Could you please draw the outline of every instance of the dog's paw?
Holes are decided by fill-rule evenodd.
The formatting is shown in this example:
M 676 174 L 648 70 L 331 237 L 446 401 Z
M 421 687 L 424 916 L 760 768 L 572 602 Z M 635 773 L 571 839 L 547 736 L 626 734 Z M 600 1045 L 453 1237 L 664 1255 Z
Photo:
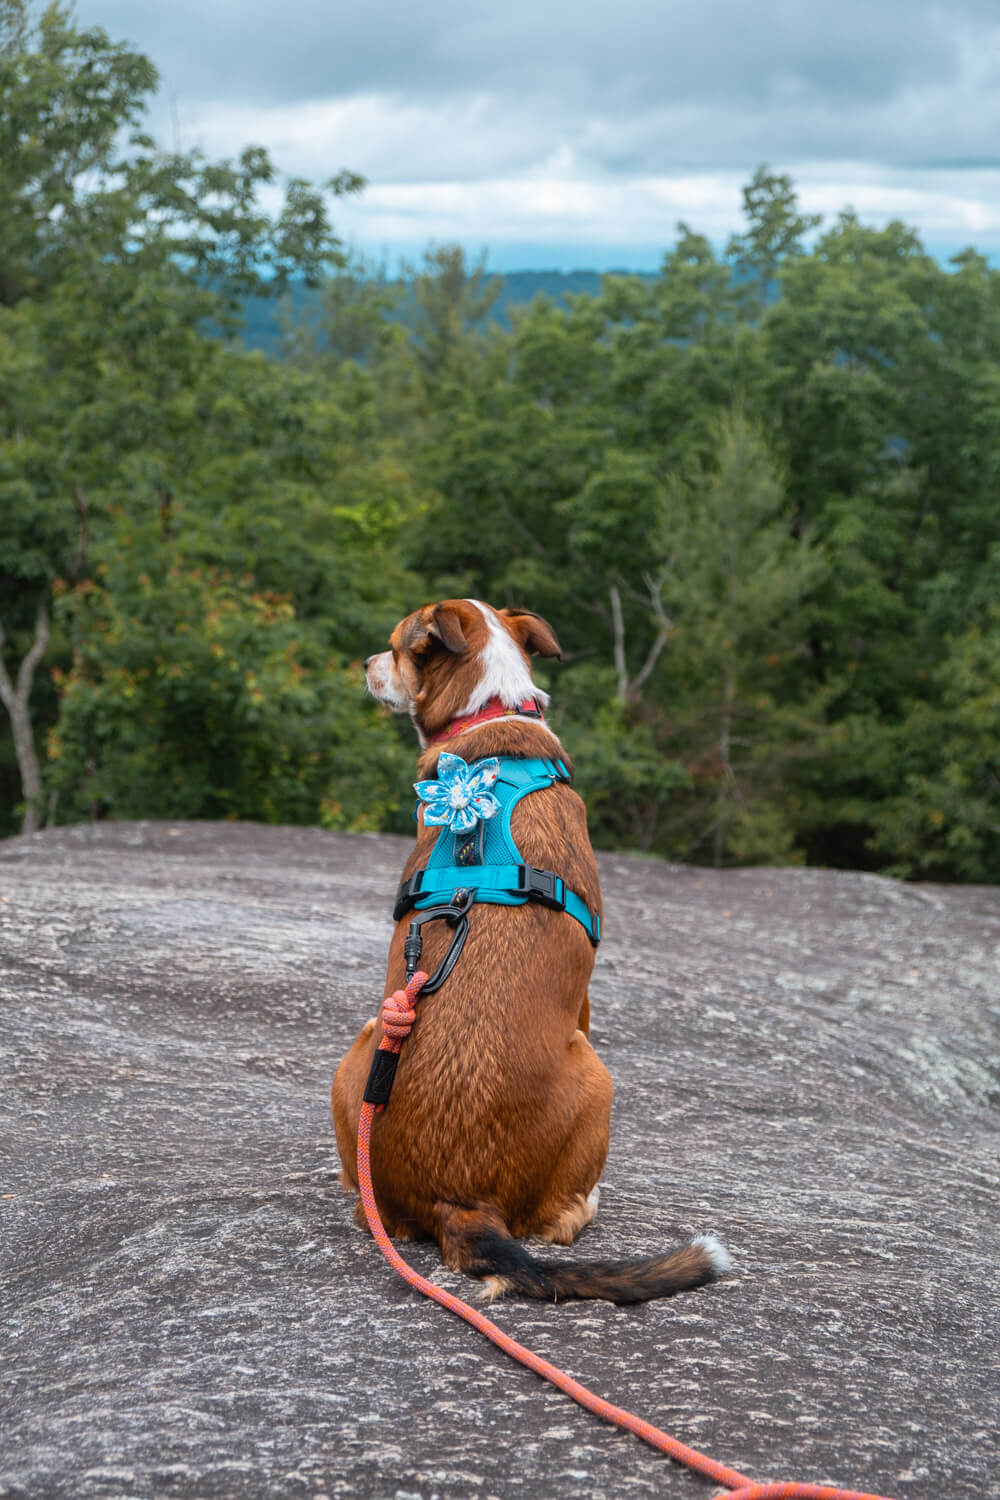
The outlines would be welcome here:
M 574 1196 L 570 1201 L 546 1226 L 539 1231 L 538 1236 L 543 1242 L 567 1246 L 573 1243 L 579 1233 L 592 1222 L 596 1214 L 599 1200 L 599 1189 L 595 1186 L 586 1198 L 581 1193 Z
M 483 1284 L 478 1301 L 488 1305 L 501 1298 L 510 1290 L 511 1283 L 507 1277 L 496 1275 L 483 1278 Z

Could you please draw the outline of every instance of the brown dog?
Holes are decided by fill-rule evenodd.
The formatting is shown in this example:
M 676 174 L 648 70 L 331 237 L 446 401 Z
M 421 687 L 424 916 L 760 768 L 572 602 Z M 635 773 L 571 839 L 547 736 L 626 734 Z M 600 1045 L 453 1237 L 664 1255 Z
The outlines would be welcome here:
M 390 1104 L 373 1128 L 372 1172 L 378 1207 L 389 1234 L 402 1238 L 436 1237 L 447 1265 L 487 1279 L 492 1295 L 508 1291 L 543 1300 L 598 1297 L 617 1302 L 642 1301 L 708 1282 L 729 1268 L 725 1249 L 711 1235 L 664 1256 L 637 1263 L 538 1262 L 517 1240 L 527 1235 L 567 1246 L 594 1217 L 608 1145 L 612 1082 L 589 1042 L 588 984 L 595 952 L 582 921 L 547 904 L 496 905 L 478 899 L 471 909 L 467 942 L 450 978 L 417 1006 L 418 1018 L 401 1057 Z M 543 758 L 569 766 L 564 750 L 541 717 L 547 698 L 532 682 L 528 654 L 561 655 L 553 630 L 539 615 L 449 599 L 418 610 L 396 625 L 389 648 L 365 663 L 369 689 L 379 701 L 411 715 L 421 741 L 420 778 L 433 778 L 442 749 L 469 763 L 490 757 Z M 601 894 L 583 803 L 562 779 L 522 797 L 513 808 L 509 826 L 525 864 L 555 874 L 599 917 Z M 356 1150 L 360 1105 L 382 1023 L 370 1019 L 337 1070 L 331 1095 L 344 1187 L 357 1190 Z M 444 955 L 453 934 L 444 920 L 427 923 L 421 967 L 430 973 Z M 404 881 L 426 866 L 442 829 L 425 826 L 422 806 L 416 846 L 404 869 Z M 406 917 L 399 921 L 390 947 L 386 993 L 402 987 Z

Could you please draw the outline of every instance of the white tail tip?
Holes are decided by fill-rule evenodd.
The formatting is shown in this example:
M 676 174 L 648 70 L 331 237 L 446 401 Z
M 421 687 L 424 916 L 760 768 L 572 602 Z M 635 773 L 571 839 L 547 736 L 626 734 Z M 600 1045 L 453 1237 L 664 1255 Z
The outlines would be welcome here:
M 721 1276 L 731 1271 L 732 1267 L 731 1258 L 725 1245 L 714 1235 L 702 1235 L 694 1238 L 692 1244 L 699 1246 L 708 1254 L 715 1276 Z

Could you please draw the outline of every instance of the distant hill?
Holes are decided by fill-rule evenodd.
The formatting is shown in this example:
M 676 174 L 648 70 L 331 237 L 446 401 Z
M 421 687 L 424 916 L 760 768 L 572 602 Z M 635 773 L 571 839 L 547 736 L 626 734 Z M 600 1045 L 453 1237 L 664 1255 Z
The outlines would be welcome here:
M 581 294 L 598 295 L 604 274 L 634 275 L 645 281 L 658 280 L 656 273 L 623 271 L 610 273 L 587 270 L 564 272 L 553 270 L 525 270 L 486 276 L 487 284 L 500 280 L 502 288 L 488 319 L 506 327 L 511 325 L 511 309 L 529 304 L 539 295 L 544 295 L 565 307 L 569 296 Z M 282 315 L 278 304 L 271 300 L 250 298 L 244 302 L 244 327 L 242 339 L 247 348 L 262 350 L 271 355 L 280 353 Z M 291 286 L 286 305 L 294 318 L 308 317 L 318 308 L 318 293 L 307 288 L 300 282 Z M 407 321 L 407 303 L 405 298 L 394 316 Z
M 656 281 L 658 277 L 657 273 L 620 271 L 602 273 L 597 271 L 581 270 L 566 272 L 547 270 L 524 270 L 486 277 L 487 283 L 502 281 L 502 289 L 491 314 L 492 318 L 504 326 L 510 326 L 510 309 L 531 303 L 537 295 L 543 295 L 566 307 L 568 295 L 598 295 L 604 275 L 634 275 L 647 282 Z

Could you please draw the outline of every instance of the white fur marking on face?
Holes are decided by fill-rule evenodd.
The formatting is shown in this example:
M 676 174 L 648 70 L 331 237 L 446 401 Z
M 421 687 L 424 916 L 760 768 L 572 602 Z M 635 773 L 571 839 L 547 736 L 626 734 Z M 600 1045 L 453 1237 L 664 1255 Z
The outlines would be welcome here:
M 482 613 L 489 632 L 487 643 L 481 654 L 482 676 L 472 696 L 459 713 L 469 714 L 484 706 L 489 699 L 497 696 L 505 706 L 516 707 L 524 698 L 535 697 L 544 707 L 549 702 L 549 695 L 535 685 L 520 649 L 495 612 L 478 600 L 466 600 Z
M 399 712 L 407 710 L 410 706 L 408 698 L 399 682 L 391 650 L 379 654 L 372 658 L 366 669 L 366 681 L 368 689 L 376 700 Z

